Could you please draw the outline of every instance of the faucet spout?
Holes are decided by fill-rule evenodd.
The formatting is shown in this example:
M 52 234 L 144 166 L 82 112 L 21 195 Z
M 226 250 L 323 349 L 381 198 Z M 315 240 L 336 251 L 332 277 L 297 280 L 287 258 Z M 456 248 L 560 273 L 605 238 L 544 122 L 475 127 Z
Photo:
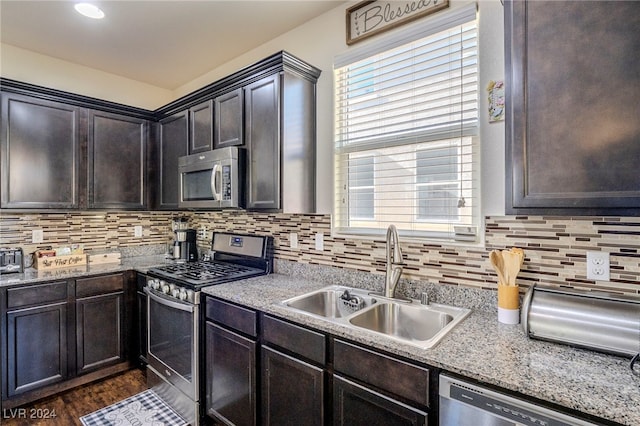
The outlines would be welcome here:
M 387 230 L 386 239 L 386 271 L 384 295 L 391 298 L 395 297 L 395 290 L 402 273 L 403 258 L 401 248 L 400 249 L 398 234 L 395 225 L 390 225 Z

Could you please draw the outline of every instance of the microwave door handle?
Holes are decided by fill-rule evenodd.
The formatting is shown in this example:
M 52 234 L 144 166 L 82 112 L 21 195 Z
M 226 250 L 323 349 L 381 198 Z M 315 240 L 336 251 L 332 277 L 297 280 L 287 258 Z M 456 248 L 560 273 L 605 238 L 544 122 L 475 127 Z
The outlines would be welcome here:
M 220 173 L 220 166 L 217 162 L 213 167 L 211 181 L 211 188 L 214 198 L 214 200 L 219 201 L 221 197 L 219 192 L 215 190 L 218 186 L 218 176 Z

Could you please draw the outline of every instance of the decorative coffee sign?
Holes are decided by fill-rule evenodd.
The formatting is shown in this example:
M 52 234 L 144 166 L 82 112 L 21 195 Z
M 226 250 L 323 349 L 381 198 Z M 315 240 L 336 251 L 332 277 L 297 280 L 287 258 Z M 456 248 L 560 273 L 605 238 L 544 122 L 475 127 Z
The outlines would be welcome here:
M 347 32 L 346 43 L 350 45 L 371 36 L 448 7 L 449 5 L 449 0 L 424 0 L 402 1 L 372 1 L 368 0 L 359 3 L 346 10 L 346 28 Z

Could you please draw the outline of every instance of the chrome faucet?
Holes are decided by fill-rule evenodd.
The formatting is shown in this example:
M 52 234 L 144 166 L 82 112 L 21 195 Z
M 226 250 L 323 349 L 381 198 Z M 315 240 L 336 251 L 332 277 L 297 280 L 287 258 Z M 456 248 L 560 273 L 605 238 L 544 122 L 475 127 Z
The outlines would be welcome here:
M 384 296 L 386 297 L 395 298 L 395 290 L 403 270 L 402 265 L 404 265 L 397 230 L 394 225 L 389 225 L 386 236 L 386 275 L 384 292 Z

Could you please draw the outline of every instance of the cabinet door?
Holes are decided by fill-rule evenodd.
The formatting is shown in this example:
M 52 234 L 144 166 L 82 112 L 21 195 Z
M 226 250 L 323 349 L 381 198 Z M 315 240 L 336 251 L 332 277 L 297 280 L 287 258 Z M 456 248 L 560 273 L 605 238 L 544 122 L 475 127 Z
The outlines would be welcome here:
M 9 397 L 65 380 L 68 375 L 67 316 L 67 302 L 16 310 L 7 313 L 7 358 L 8 368 L 7 375 L 8 393 Z
M 108 208 L 141 209 L 146 208 L 145 188 L 146 184 L 146 152 L 148 133 L 148 122 L 145 120 L 97 111 L 89 111 L 88 157 L 88 169 L 89 177 L 88 182 L 89 208 Z
M 247 149 L 248 196 L 247 209 L 280 209 L 280 84 L 280 75 L 276 74 L 257 81 L 245 87 L 245 134 Z
M 121 292 L 77 299 L 76 303 L 77 373 L 83 374 L 124 360 L 123 321 L 124 306 L 123 293 Z
M 263 345 L 262 355 L 262 425 L 303 425 L 307 426 L 324 424 L 324 371 L 319 368 L 286 355 Z
M 179 186 L 178 158 L 187 155 L 189 140 L 188 111 L 184 111 L 161 120 L 159 124 L 159 131 L 158 154 L 159 168 L 158 207 L 160 209 L 178 209 L 180 184 Z
M 79 204 L 78 191 L 79 144 L 80 109 L 73 106 L 18 95 L 3 93 L 2 98 L 2 109 L 0 140 L 2 150 L 0 154 L 2 165 L 1 207 L 6 208 L 77 208 Z
M 244 144 L 243 128 L 244 124 L 243 109 L 244 105 L 243 96 L 243 89 L 239 88 L 231 92 L 215 98 L 214 103 L 215 118 L 214 125 L 214 147 L 215 149 L 227 146 L 238 146 Z
M 238 426 L 256 424 L 256 343 L 210 322 L 206 322 L 206 397 L 205 395 L 206 413 L 210 416 Z
M 190 134 L 190 138 L 189 153 L 192 154 L 211 150 L 213 146 L 213 101 L 210 100 L 189 108 Z
M 427 413 L 414 408 L 362 386 L 338 376 L 334 376 L 333 386 L 334 410 L 333 425 L 347 426 L 392 425 L 427 426 Z
M 637 215 L 640 204 L 640 175 L 637 161 L 640 156 L 640 72 L 640 57 L 637 53 L 640 31 L 640 2 L 599 1 L 595 2 L 507 1 L 505 5 L 506 117 L 506 212 L 513 214 Z

